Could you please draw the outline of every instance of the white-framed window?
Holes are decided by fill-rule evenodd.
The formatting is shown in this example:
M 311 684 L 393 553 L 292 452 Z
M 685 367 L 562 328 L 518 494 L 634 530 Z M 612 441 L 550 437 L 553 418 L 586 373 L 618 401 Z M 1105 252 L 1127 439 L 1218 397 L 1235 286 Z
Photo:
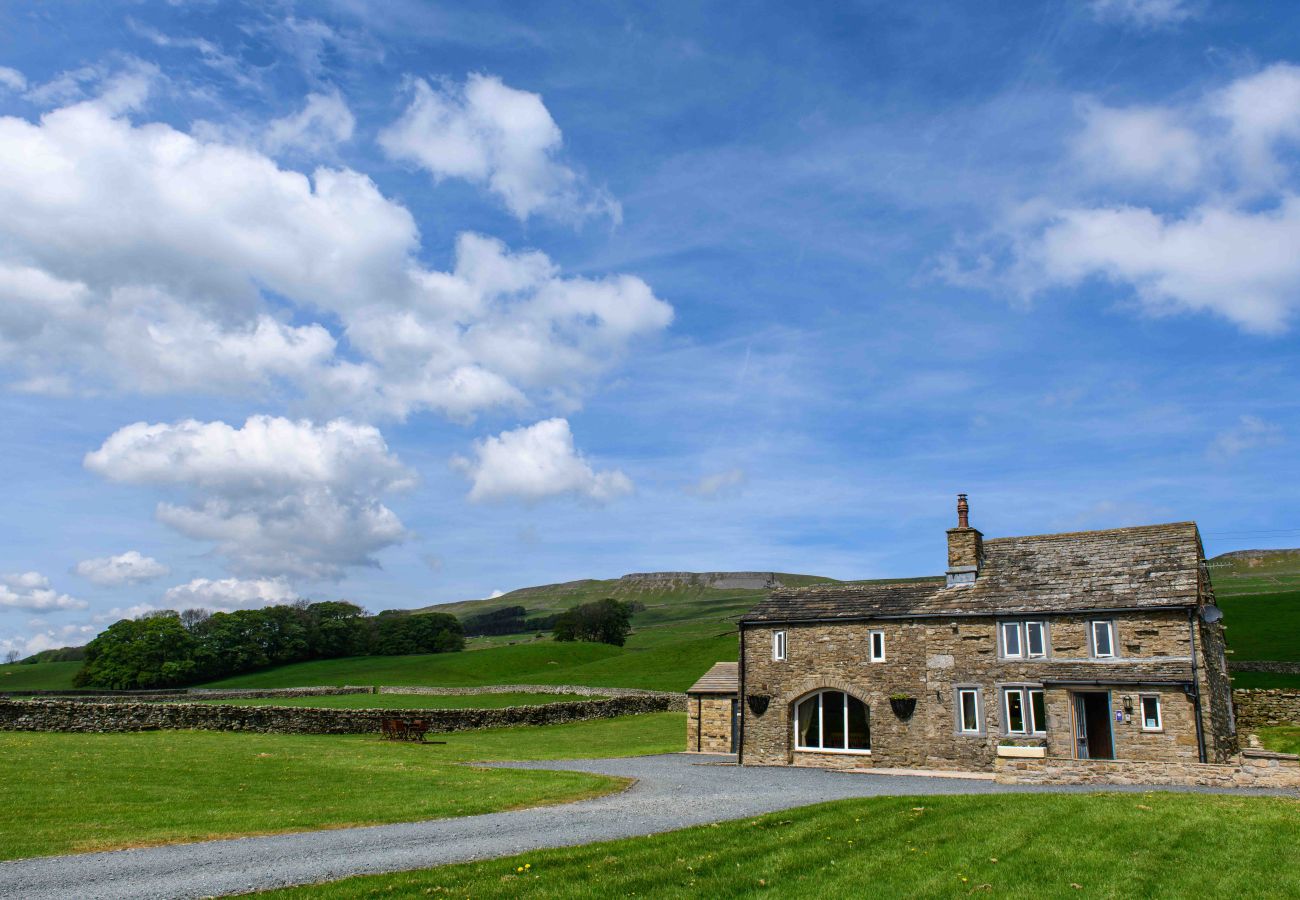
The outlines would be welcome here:
M 1001 654 L 1003 658 L 1021 658 L 1023 654 L 1021 626 L 1021 622 L 1004 622 L 1000 624 L 1001 638 Z
M 782 661 L 786 659 L 786 632 L 783 630 L 773 632 L 773 661 Z
M 1047 656 L 1047 627 L 1045 622 L 1039 621 L 1028 621 L 1024 623 L 1025 639 L 1025 655 L 1029 658 L 1041 658 Z
M 1047 655 L 1048 644 L 1046 623 L 1042 621 L 1016 622 L 1007 621 L 999 623 L 999 652 L 1002 659 L 1042 658 Z
M 1163 730 L 1160 700 L 1159 695 L 1140 695 L 1142 730 L 1154 732 Z
M 1044 692 L 1041 688 L 1021 687 L 1009 687 L 1003 689 L 1003 721 L 1005 732 L 1012 735 L 1045 735 L 1047 721 Z
M 870 645 L 870 660 L 873 662 L 880 662 L 885 660 L 885 637 L 883 631 L 871 631 L 869 635 Z
M 842 691 L 824 690 L 807 696 L 795 706 L 794 724 L 795 746 L 797 750 L 837 753 L 870 753 L 869 710 L 864 702 Z
M 1093 658 L 1111 658 L 1115 657 L 1113 622 L 1106 620 L 1099 620 L 1090 622 L 1090 640 Z
M 957 719 L 956 724 L 957 732 L 961 734 L 979 734 L 983 732 L 980 697 L 979 689 L 975 687 L 962 687 L 956 689 L 956 709 Z

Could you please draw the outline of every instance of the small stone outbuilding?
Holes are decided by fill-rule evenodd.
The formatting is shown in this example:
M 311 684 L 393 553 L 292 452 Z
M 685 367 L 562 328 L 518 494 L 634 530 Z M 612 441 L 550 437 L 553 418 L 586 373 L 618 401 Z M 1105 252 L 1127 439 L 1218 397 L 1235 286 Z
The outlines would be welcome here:
M 738 736 L 737 719 L 739 714 L 738 697 L 738 662 L 718 662 L 687 691 L 688 702 L 687 741 L 688 751 L 710 753 L 735 753 Z

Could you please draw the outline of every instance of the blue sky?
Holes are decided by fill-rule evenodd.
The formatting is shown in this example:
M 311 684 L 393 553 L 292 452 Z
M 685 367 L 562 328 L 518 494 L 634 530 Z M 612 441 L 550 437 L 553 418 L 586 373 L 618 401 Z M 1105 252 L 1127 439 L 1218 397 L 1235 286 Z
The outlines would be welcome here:
M 450 4 L 355 1 L 311 4 L 44 4 L 0 10 L 0 454 L 8 513 L 0 521 L 0 650 L 78 644 L 119 616 L 168 607 L 238 608 L 291 599 L 348 597 L 374 610 L 471 598 L 530 584 L 647 570 L 761 569 L 869 578 L 941 572 L 956 491 L 970 493 L 974 523 L 991 536 L 1197 519 L 1210 551 L 1300 544 L 1294 453 L 1300 289 L 1300 11 L 1281 4 L 1185 0 L 891 4 Z

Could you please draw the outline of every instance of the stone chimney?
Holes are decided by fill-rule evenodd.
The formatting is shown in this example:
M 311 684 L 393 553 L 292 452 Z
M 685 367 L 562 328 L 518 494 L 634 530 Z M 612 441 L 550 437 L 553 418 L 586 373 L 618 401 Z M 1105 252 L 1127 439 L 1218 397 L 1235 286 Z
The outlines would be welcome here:
M 958 494 L 957 506 L 958 526 L 947 531 L 948 539 L 948 558 L 947 583 L 949 587 L 975 584 L 983 554 L 982 543 L 982 532 L 969 526 L 969 507 L 966 494 Z

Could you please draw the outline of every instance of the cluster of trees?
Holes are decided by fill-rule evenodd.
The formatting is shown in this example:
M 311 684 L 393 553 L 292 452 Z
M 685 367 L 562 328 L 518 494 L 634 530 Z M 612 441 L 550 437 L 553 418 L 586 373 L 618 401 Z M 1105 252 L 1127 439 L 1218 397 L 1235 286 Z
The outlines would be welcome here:
M 582 604 L 565 611 L 557 616 L 553 628 L 554 638 L 558 641 L 590 641 L 622 646 L 631 630 L 630 620 L 635 608 L 632 603 L 626 603 L 610 598 Z
M 552 629 L 557 619 L 556 615 L 529 617 L 524 606 L 508 606 L 487 612 L 465 617 L 462 622 L 466 636 L 483 636 L 517 634 L 532 631 L 547 631 Z
M 217 679 L 272 666 L 303 661 L 369 654 L 382 655 L 449 652 L 463 650 L 464 638 L 460 622 L 452 615 L 434 613 L 414 615 L 393 611 L 371 616 L 354 604 L 343 601 L 293 604 L 209 615 L 205 610 L 165 611 L 115 623 L 85 646 L 85 664 L 74 679 L 77 686 L 107 689 L 141 689 L 179 686 Z

